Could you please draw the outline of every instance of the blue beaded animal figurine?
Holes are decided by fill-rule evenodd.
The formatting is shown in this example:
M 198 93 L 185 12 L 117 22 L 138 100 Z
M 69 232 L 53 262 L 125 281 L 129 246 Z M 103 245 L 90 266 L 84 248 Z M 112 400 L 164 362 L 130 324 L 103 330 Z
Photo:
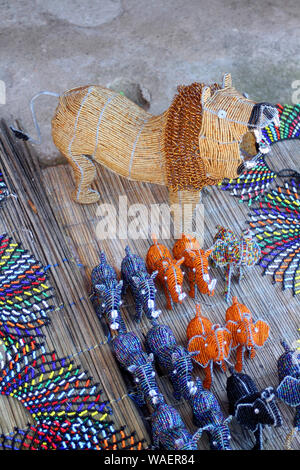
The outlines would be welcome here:
M 133 255 L 128 245 L 125 249 L 126 255 L 123 259 L 121 265 L 121 269 L 122 277 L 124 282 L 122 294 L 125 294 L 127 287 L 130 286 L 135 301 L 136 311 L 136 320 L 138 323 L 141 319 L 143 311 L 152 324 L 157 324 L 157 319 L 161 312 L 160 310 L 156 310 L 155 305 L 155 298 L 156 290 L 154 280 L 158 271 L 154 271 L 151 275 L 147 272 L 145 261 L 139 256 L 134 253 Z
M 142 350 L 142 345 L 136 334 L 132 332 L 118 335 L 113 340 L 111 344 L 115 355 L 122 367 L 126 369 L 132 374 L 133 380 L 137 386 L 137 392 L 136 401 L 139 407 L 148 403 L 154 407 L 164 400 L 158 388 L 155 377 L 155 371 L 153 367 L 153 362 L 154 358 L 152 353 L 148 355 Z
M 111 330 L 116 330 L 120 333 L 126 332 L 126 327 L 120 311 L 120 307 L 122 303 L 121 296 L 123 284 L 123 281 L 118 281 L 116 272 L 112 266 L 107 263 L 105 254 L 102 250 L 100 254 L 100 264 L 92 270 L 91 278 L 92 284 L 92 289 L 91 300 L 94 306 L 96 312 L 99 318 L 103 316 L 107 321 Z
M 178 411 L 165 403 L 160 403 L 151 416 L 153 443 L 154 448 L 157 449 L 161 447 L 166 450 L 197 450 L 197 441 L 201 436 L 202 430 L 198 431 L 193 435 L 187 430 L 183 421 Z
M 209 437 L 210 447 L 213 450 L 231 450 L 230 441 L 231 438 L 228 424 L 232 418 L 232 415 L 225 419 L 225 418 L 222 412 L 218 401 L 215 396 L 211 391 L 204 389 L 200 379 L 196 379 L 196 393 L 190 396 L 188 400 L 193 412 L 194 424 L 203 430 L 207 431 Z
M 187 399 L 196 392 L 195 382 L 194 382 L 191 374 L 193 367 L 191 356 L 198 353 L 189 353 L 184 347 L 177 345 L 175 337 L 171 329 L 166 325 L 158 325 L 151 328 L 146 335 L 146 348 L 151 352 L 152 352 L 160 366 L 167 371 L 172 383 L 174 390 L 174 397 L 179 400 L 182 396 Z
M 277 363 L 279 379 L 280 383 L 277 389 L 277 396 L 288 405 L 295 408 L 296 412 L 293 424 L 294 428 L 288 437 L 288 448 L 290 448 L 290 441 L 295 431 L 300 431 L 300 351 L 291 349 L 285 341 L 280 341 L 285 351 L 279 358 Z
M 234 368 L 230 368 L 231 375 L 227 380 L 227 393 L 229 404 L 229 413 L 235 416 L 240 425 L 243 426 L 253 432 L 256 440 L 253 450 L 262 450 L 263 446 L 262 441 L 262 430 L 264 426 L 273 426 L 278 427 L 282 425 L 282 419 L 279 410 L 275 401 L 275 391 L 272 387 L 268 387 L 260 392 L 259 392 L 255 383 L 249 375 L 235 372 Z

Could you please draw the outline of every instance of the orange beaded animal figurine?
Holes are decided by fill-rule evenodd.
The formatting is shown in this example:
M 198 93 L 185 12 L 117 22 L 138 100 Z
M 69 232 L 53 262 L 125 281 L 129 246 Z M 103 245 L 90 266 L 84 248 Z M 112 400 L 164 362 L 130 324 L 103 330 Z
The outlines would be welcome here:
M 255 357 L 256 352 L 254 347 L 262 347 L 269 335 L 269 325 L 262 320 L 258 320 L 254 324 L 250 310 L 244 305 L 238 302 L 237 297 L 232 297 L 232 305 L 226 310 L 226 328 L 232 333 L 232 348 L 236 350 L 236 362 L 235 369 L 237 372 L 241 372 L 243 367 L 244 352 L 248 350 L 251 359 Z
M 201 294 L 207 294 L 210 296 L 214 295 L 214 290 L 216 283 L 216 279 L 211 279 L 208 270 L 209 270 L 208 259 L 213 250 L 213 249 L 205 251 L 200 248 L 200 245 L 196 238 L 183 234 L 182 235 L 181 239 L 177 240 L 173 248 L 173 254 L 176 259 L 184 258 L 184 265 L 189 269 L 188 276 L 190 287 L 189 295 L 193 298 L 195 297 L 195 286 L 197 286 Z
M 173 259 L 171 254 L 167 247 L 157 242 L 156 236 L 152 234 L 153 244 L 149 249 L 147 253 L 146 260 L 147 269 L 151 273 L 154 271 L 158 271 L 157 279 L 163 286 L 167 302 L 167 309 L 173 309 L 173 303 L 181 303 L 186 296 L 186 294 L 182 292 L 183 273 L 180 267 L 184 260 L 184 258 L 177 260 Z
M 198 354 L 193 356 L 193 358 L 200 366 L 204 368 L 205 376 L 203 383 L 204 388 L 208 389 L 211 387 L 213 371 L 213 365 L 218 364 L 224 372 L 226 368 L 225 360 L 226 361 L 231 353 L 232 337 L 231 332 L 226 328 L 222 327 L 218 324 L 212 324 L 208 318 L 202 317 L 199 303 L 196 307 L 196 314 L 195 318 L 191 320 L 187 328 L 188 348 L 189 352 L 198 352 Z

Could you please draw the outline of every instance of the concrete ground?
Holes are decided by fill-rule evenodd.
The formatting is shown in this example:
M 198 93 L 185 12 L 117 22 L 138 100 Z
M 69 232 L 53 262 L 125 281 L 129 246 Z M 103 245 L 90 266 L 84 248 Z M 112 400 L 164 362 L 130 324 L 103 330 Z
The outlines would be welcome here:
M 61 92 L 79 85 L 92 84 L 106 85 L 124 80 L 137 83 L 145 88 L 144 96 L 151 101 L 150 112 L 159 113 L 168 107 L 178 84 L 188 84 L 194 81 L 220 81 L 223 72 L 231 72 L 236 87 L 258 101 L 290 103 L 292 99 L 292 83 L 300 78 L 300 53 L 299 42 L 300 10 L 298 0 L 161 0 L 0 0 L 0 42 L 1 50 L 0 79 L 6 84 L 6 104 L 0 105 L 0 115 L 11 122 L 19 117 L 28 131 L 34 132 L 29 109 L 30 98 L 40 90 Z M 42 97 L 37 106 L 37 112 L 43 135 L 43 144 L 39 149 L 42 161 L 55 164 L 60 157 L 51 139 L 50 120 L 56 106 L 56 98 Z

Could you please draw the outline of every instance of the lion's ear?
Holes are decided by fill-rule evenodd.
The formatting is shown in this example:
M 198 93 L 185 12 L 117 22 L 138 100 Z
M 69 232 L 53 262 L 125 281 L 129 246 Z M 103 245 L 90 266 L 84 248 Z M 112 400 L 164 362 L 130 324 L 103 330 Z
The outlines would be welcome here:
M 222 80 L 222 88 L 225 89 L 223 88 L 228 88 L 232 87 L 232 81 L 231 74 L 229 73 L 225 73 Z
M 202 102 L 202 106 L 210 99 L 211 95 L 211 90 L 209 86 L 206 86 L 203 88 L 201 100 Z

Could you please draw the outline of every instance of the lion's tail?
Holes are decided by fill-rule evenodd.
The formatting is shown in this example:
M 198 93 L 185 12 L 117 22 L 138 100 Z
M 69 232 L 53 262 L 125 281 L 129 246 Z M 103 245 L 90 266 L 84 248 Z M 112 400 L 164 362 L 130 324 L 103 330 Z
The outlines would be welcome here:
M 52 96 L 59 97 L 60 95 L 56 93 L 47 91 L 41 91 L 32 98 L 30 102 L 31 114 L 32 112 L 32 118 L 36 129 L 38 137 L 38 139 L 33 139 L 32 137 L 25 133 L 21 131 L 10 126 L 10 128 L 16 137 L 25 141 L 29 141 L 36 144 L 41 144 L 41 135 L 40 128 L 37 121 L 34 107 L 34 103 L 35 99 L 42 95 L 47 95 Z

